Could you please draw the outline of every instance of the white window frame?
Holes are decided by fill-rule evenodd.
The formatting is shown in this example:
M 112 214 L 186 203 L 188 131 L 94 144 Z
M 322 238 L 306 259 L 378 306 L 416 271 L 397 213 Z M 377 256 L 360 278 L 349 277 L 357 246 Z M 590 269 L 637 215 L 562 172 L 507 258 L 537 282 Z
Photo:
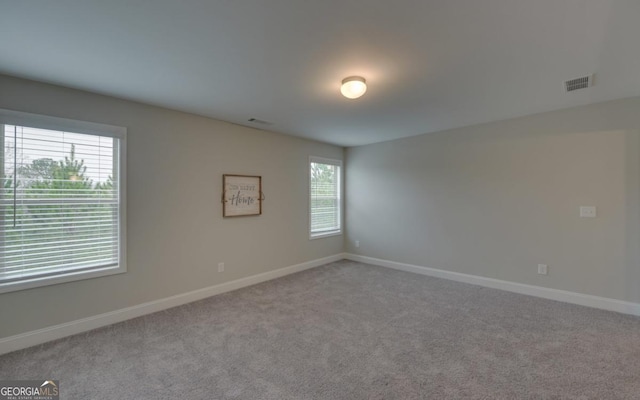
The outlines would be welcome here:
M 334 236 L 338 236 L 343 234 L 343 198 L 342 194 L 343 188 L 342 189 L 343 179 L 343 164 L 342 160 L 326 158 L 314 156 L 310 156 L 307 166 L 309 179 L 307 192 L 309 196 L 309 228 L 308 228 L 310 240 Z M 338 183 L 337 187 L 338 189 L 338 229 L 334 230 L 314 233 L 311 229 L 312 225 L 312 214 L 311 209 L 312 205 L 311 190 L 311 163 L 317 163 L 339 166 Z
M 114 266 L 109 266 L 73 271 L 63 272 L 48 276 L 36 276 L 10 282 L 0 283 L 0 293 L 3 293 L 99 277 L 123 273 L 127 272 L 126 259 L 126 162 L 127 157 L 126 148 L 127 129 L 123 127 L 95 123 L 9 110 L 0 109 L 0 126 L 9 125 L 25 126 L 36 128 L 71 132 L 117 138 L 119 145 L 118 164 L 119 215 L 118 228 L 119 232 L 118 255 L 118 263 Z

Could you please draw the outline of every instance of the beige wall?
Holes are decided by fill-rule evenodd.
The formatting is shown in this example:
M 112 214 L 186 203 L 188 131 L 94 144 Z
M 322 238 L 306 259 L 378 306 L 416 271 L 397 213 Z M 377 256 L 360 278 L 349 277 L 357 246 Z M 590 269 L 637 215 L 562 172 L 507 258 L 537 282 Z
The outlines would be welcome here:
M 307 164 L 309 155 L 342 159 L 343 149 L 336 147 L 109 97 L 0 75 L 0 108 L 123 126 L 128 127 L 128 273 L 15 292 L 0 295 L 0 338 L 114 310 L 342 252 L 344 244 L 348 252 L 395 261 L 636 302 L 640 302 L 640 97 L 348 149 L 346 164 L 346 235 L 308 241 L 308 203 Z M 263 216 L 223 220 L 219 203 L 222 173 L 262 174 L 266 197 Z M 578 218 L 579 205 L 597 205 L 597 219 Z M 536 275 L 537 263 L 549 264 L 549 276 Z M 226 262 L 225 273 L 215 272 L 218 261 Z M 353 247 L 354 240 L 361 240 L 360 248 Z
M 345 238 L 346 250 L 352 253 L 399 262 L 635 302 L 640 302 L 640 171 L 640 97 L 510 120 L 348 149 L 346 159 L 347 234 Z M 597 205 L 598 216 L 594 219 L 579 218 L 579 206 Z M 537 264 L 549 264 L 549 276 L 537 275 Z M 355 239 L 360 241 L 360 249 L 354 246 Z
M 0 108 L 128 127 L 128 167 L 127 230 L 128 273 L 9 293 L 0 295 L 0 338 L 98 314 L 339 253 L 344 249 L 342 236 L 308 240 L 308 155 L 343 159 L 343 148 L 231 124 L 184 113 L 74 90 L 0 75 Z M 255 174 L 263 176 L 263 187 L 266 197 L 262 216 L 225 219 L 221 217 L 221 181 L 223 173 Z M 218 261 L 226 262 L 226 272 L 217 273 Z

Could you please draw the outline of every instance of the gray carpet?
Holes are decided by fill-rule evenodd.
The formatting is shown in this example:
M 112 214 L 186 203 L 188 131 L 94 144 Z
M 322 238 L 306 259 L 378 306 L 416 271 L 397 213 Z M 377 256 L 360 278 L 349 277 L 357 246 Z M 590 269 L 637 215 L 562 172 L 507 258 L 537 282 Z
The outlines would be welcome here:
M 61 399 L 495 399 L 640 399 L 640 318 L 350 262 L 342 261 L 283 278 L 0 357 L 1 379 L 60 379 Z

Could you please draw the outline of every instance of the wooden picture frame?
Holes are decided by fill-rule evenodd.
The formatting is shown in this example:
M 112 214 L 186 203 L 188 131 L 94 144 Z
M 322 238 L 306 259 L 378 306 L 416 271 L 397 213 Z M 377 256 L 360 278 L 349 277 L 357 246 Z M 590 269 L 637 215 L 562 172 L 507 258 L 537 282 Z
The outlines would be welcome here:
M 222 196 L 223 210 L 223 217 L 232 217 L 258 215 L 262 215 L 262 202 L 264 198 L 262 191 L 261 176 L 238 175 L 230 174 L 223 174 L 223 192 Z

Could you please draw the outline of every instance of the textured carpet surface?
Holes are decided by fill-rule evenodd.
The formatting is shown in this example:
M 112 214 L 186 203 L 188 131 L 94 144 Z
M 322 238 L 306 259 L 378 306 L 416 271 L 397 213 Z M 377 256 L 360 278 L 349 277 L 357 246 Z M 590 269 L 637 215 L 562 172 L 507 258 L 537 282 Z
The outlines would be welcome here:
M 640 318 L 350 262 L 342 261 L 283 278 L 17 352 L 0 357 L 0 379 L 60 379 L 61 399 L 495 399 L 640 399 Z

